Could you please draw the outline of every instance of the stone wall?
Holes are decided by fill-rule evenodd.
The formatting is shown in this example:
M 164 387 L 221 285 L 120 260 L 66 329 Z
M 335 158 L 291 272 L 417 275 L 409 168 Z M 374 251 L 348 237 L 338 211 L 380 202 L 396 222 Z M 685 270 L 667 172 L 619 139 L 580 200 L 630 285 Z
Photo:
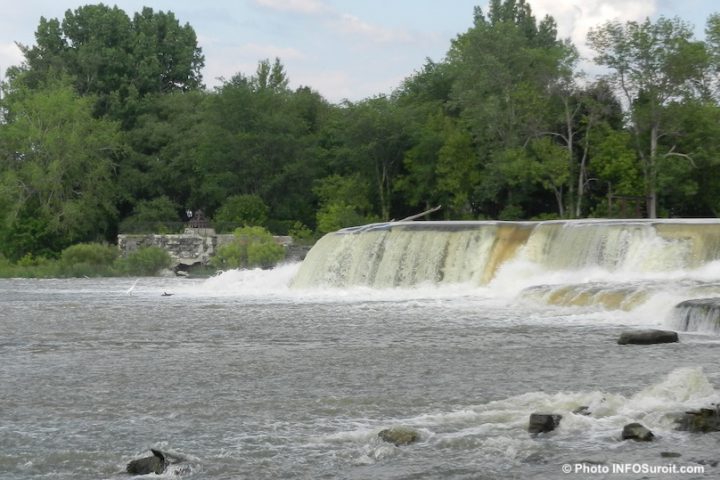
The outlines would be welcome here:
M 229 243 L 234 238 L 232 234 L 216 234 L 213 229 L 187 228 L 183 234 L 124 234 L 118 235 L 118 246 L 122 256 L 126 256 L 130 253 L 143 247 L 157 246 L 167 251 L 175 262 L 172 268 L 176 270 L 182 270 L 195 265 L 207 265 L 209 261 L 219 246 Z M 275 240 L 280 244 L 291 250 L 292 238 L 287 236 L 276 236 Z

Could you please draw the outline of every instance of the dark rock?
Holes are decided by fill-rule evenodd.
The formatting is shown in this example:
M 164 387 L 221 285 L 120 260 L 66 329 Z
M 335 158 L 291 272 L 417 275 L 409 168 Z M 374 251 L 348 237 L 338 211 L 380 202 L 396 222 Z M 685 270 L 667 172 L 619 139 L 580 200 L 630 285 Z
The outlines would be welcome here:
M 580 406 L 572 411 L 573 414 L 587 416 L 591 415 L 591 413 L 588 406 Z
M 654 434 L 648 429 L 639 423 L 632 423 L 624 426 L 622 433 L 622 439 L 625 440 L 630 439 L 638 441 L 650 441 L 654 439 Z
M 643 345 L 647 345 L 665 343 L 673 343 L 678 342 L 678 332 L 661 330 L 634 330 L 622 332 L 617 343 L 621 345 L 632 344 Z
M 681 454 L 676 452 L 674 452 L 664 451 L 660 453 L 660 456 L 663 458 L 676 458 L 681 457 Z
M 702 408 L 698 410 L 685 412 L 678 422 L 679 423 L 678 430 L 688 431 L 695 433 L 704 433 L 720 431 L 720 405 L 713 408 Z
M 146 457 L 129 462 L 126 469 L 127 473 L 135 475 L 143 475 L 152 473 L 159 474 L 164 472 L 168 463 L 163 453 L 157 450 L 151 449 L 153 456 Z
M 378 433 L 378 437 L 385 442 L 392 443 L 396 446 L 402 446 L 414 443 L 419 439 L 419 435 L 417 431 L 406 427 L 393 427 L 391 428 L 382 430 Z
M 534 434 L 550 432 L 557 428 L 563 416 L 558 414 L 553 414 L 531 413 L 529 421 L 528 432 Z

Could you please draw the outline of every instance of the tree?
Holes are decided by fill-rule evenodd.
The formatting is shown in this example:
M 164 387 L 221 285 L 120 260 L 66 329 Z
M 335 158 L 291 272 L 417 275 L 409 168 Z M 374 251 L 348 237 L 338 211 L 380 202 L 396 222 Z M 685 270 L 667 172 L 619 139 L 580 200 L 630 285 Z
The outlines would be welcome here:
M 233 241 L 219 247 L 216 254 L 211 260 L 211 265 L 218 269 L 251 268 L 259 267 L 264 268 L 269 268 L 274 266 L 285 257 L 285 248 L 276 242 L 271 234 L 263 228 L 258 226 L 247 226 L 235 230 Z
M 369 187 L 358 173 L 351 176 L 344 177 L 337 175 L 332 175 L 316 181 L 314 191 L 320 200 L 320 207 L 317 213 L 317 228 L 319 233 L 326 233 L 347 227 L 361 225 L 375 220 L 370 212 L 372 208 L 368 199 Z
M 132 124 L 135 102 L 146 95 L 191 90 L 201 87 L 201 70 L 205 62 L 194 31 L 188 24 L 181 26 L 172 12 L 156 12 L 146 7 L 131 20 L 123 10 L 101 4 L 82 6 L 73 11 L 67 10 L 62 21 L 41 17 L 35 36 L 37 44 L 33 46 L 19 45 L 26 60 L 22 66 L 9 69 L 7 73 L 13 84 L 20 82 L 31 88 L 40 88 L 58 75 L 68 75 L 71 79 L 78 94 L 96 96 L 95 113 L 99 115 L 111 113 L 126 126 Z
M 342 129 L 337 129 L 341 147 L 335 150 L 336 162 L 333 166 L 335 172 L 341 175 L 359 174 L 372 185 L 382 220 L 390 220 L 395 183 L 401 171 L 403 155 L 410 144 L 405 129 L 401 111 L 393 100 L 385 96 L 379 96 L 356 103 L 346 103 L 340 111 Z
M 530 194 L 537 184 L 552 191 L 555 198 L 557 192 L 545 182 L 530 182 L 530 177 L 524 176 L 523 182 L 511 181 L 503 176 L 504 167 L 501 162 L 512 159 L 533 157 L 531 151 L 518 157 L 519 149 L 526 149 L 534 138 L 550 134 L 555 141 L 564 139 L 566 150 L 574 153 L 574 106 L 569 103 L 576 53 L 571 44 L 557 40 L 556 22 L 549 16 L 537 21 L 525 0 L 492 0 L 487 14 L 476 7 L 473 27 L 453 41 L 447 57 L 456 76 L 452 91 L 452 102 L 459 110 L 462 124 L 471 134 L 477 158 L 473 163 L 481 171 L 472 190 L 476 206 L 494 214 L 502 209 L 504 204 L 519 204 L 520 197 Z M 562 175 L 566 182 L 562 194 L 570 190 L 570 175 Z M 563 155 L 570 169 L 575 156 Z M 565 212 L 564 204 L 560 210 Z
M 235 195 L 228 198 L 219 209 L 215 216 L 215 222 L 219 224 L 226 224 L 235 228 L 239 226 L 264 226 L 267 222 L 268 208 L 259 196 L 255 195 Z M 223 229 L 228 228 L 224 225 Z
M 623 98 L 628 112 L 627 119 L 633 134 L 643 173 L 648 214 L 652 218 L 657 218 L 658 178 L 660 161 L 671 157 L 688 159 L 687 153 L 676 151 L 676 135 L 672 116 L 668 114 L 668 105 L 690 99 L 699 94 L 698 85 L 702 85 L 708 59 L 704 44 L 692 40 L 692 28 L 678 18 L 670 19 L 661 17 L 654 23 L 648 19 L 641 23 L 612 21 L 590 31 L 587 38 L 597 54 L 595 62 L 612 70 L 606 79 Z
M 80 98 L 67 84 L 60 83 L 46 89 L 35 91 L 17 90 L 7 97 L 8 124 L 0 126 L 0 200 L 4 254 L 17 259 L 26 253 L 47 253 L 48 248 L 57 252 L 73 242 L 96 239 L 107 234 L 115 219 L 115 187 L 113 183 L 114 158 L 121 146 L 118 125 L 111 121 L 92 118 L 93 97 Z

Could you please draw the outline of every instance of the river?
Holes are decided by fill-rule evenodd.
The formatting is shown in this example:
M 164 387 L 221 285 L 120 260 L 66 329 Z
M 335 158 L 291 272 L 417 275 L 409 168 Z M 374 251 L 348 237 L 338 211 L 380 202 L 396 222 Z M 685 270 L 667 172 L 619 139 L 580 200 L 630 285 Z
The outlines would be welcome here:
M 615 341 L 622 330 L 633 327 L 673 327 L 666 300 L 684 280 L 666 278 L 652 299 L 632 308 L 612 309 L 603 304 L 557 305 L 505 280 L 501 287 L 430 283 L 388 288 L 361 286 L 290 288 L 300 265 L 291 263 L 272 270 L 229 271 L 210 279 L 151 278 L 0 280 L 0 470 L 2 479 L 126 479 L 125 464 L 158 448 L 182 459 L 158 477 L 196 479 L 401 479 L 718 478 L 718 434 L 691 434 L 675 430 L 673 414 L 720 401 L 720 336 L 705 332 L 680 332 L 680 343 L 648 346 L 619 346 Z M 532 437 L 527 431 L 529 414 L 538 411 L 564 415 L 556 431 Z M 378 431 L 395 426 L 410 427 L 420 434 L 418 443 L 399 447 L 379 440 Z M 656 433 L 654 442 L 638 443 L 619 439 L 624 424 L 639 421 Z M 617 465 L 656 470 L 652 473 L 620 475 Z M 670 476 L 668 468 L 695 467 L 696 473 Z M 589 406 L 590 416 L 570 413 L 579 406 Z M 645 277 L 624 285 L 647 285 Z M 661 452 L 673 452 L 681 456 L 663 457 Z

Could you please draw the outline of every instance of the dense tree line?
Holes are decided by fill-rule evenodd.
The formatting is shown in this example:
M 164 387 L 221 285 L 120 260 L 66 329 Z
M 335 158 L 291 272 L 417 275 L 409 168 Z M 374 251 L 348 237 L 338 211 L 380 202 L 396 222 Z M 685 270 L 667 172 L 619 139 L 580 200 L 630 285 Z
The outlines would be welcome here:
M 403 217 L 441 203 L 440 217 L 448 219 L 540 219 L 630 215 L 661 216 L 717 216 L 720 201 L 720 15 L 709 17 L 704 41 L 694 38 L 691 26 L 677 18 L 638 22 L 608 22 L 593 29 L 587 39 L 604 74 L 591 79 L 581 73 L 576 46 L 558 37 L 556 23 L 550 16 L 538 20 L 525 0 L 492 0 L 487 11 L 476 8 L 472 27 L 454 39 L 443 61 L 426 61 L 390 95 L 332 105 L 309 87 L 291 89 L 281 60 L 261 60 L 253 75 L 237 74 L 212 91 L 205 89 L 200 72 L 205 61 L 191 25 L 181 25 L 172 13 L 145 8 L 131 17 L 120 9 L 99 4 L 67 11 L 63 19 L 40 19 L 33 46 L 21 46 L 26 61 L 8 70 L 0 108 L 0 253 L 13 261 L 26 256 L 55 256 L 66 246 L 85 241 L 112 240 L 119 231 L 155 228 L 186 220 L 185 211 L 202 209 L 221 228 L 246 224 L 266 227 L 274 233 L 317 234 L 354 224 Z

